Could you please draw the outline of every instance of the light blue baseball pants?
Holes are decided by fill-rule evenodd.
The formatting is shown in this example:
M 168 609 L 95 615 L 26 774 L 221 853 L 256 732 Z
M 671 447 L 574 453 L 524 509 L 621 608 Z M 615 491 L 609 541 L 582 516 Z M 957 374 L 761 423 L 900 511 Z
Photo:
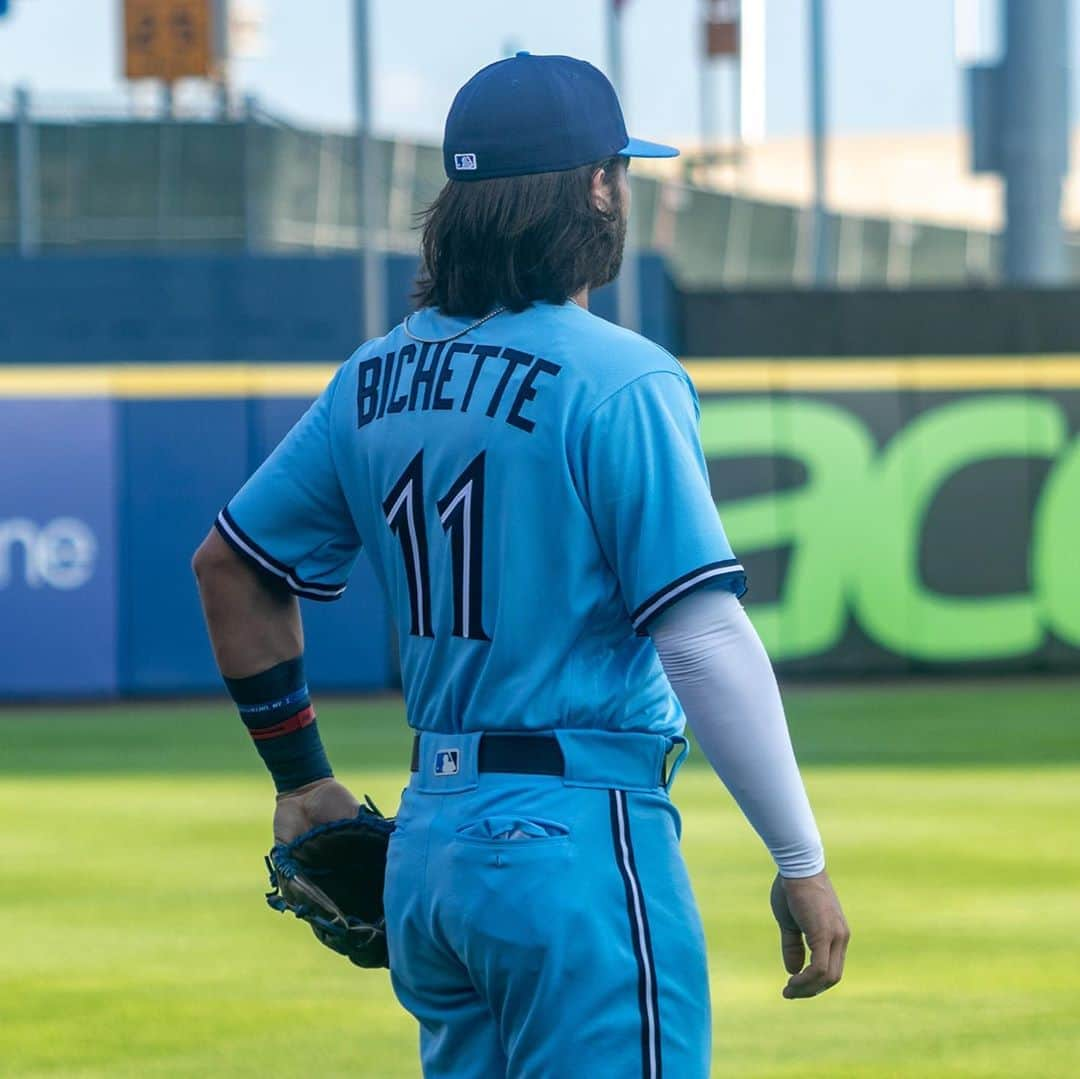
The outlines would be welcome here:
M 420 1022 L 421 1058 L 426 1079 L 635 1079 L 701 1079 L 709 1074 L 710 1010 L 704 934 L 678 841 L 681 821 L 661 780 L 664 757 L 675 741 L 661 736 L 590 731 L 558 731 L 565 764 L 564 777 L 477 772 L 479 735 L 422 735 L 417 770 L 403 796 L 388 860 L 385 900 L 392 980 L 398 999 Z

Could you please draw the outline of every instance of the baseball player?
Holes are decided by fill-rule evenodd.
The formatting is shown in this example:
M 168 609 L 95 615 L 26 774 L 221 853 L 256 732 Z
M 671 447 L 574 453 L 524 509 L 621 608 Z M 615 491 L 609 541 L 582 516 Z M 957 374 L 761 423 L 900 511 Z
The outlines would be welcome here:
M 410 779 L 390 842 L 385 900 L 391 974 L 398 999 L 420 1021 L 422 1066 L 427 1077 L 703 1077 L 709 1072 L 711 1023 L 705 940 L 679 843 L 680 821 L 669 792 L 686 750 L 685 721 L 780 869 L 773 896 L 791 998 L 813 996 L 840 980 L 848 934 L 797 767 L 771 665 L 738 600 L 746 580 L 716 514 L 697 431 L 696 393 L 678 362 L 661 347 L 588 313 L 588 291 L 612 280 L 619 268 L 629 208 L 628 158 L 675 156 L 675 149 L 628 137 L 616 94 L 601 72 L 579 59 L 521 54 L 481 69 L 456 95 L 445 128 L 446 185 L 425 217 L 417 310 L 383 338 L 365 343 L 221 514 L 194 560 L 210 634 L 224 679 L 278 788 L 274 837 L 287 841 L 315 824 L 355 813 L 357 800 L 332 777 L 306 686 L 298 597 L 329 601 L 341 595 L 361 547 L 367 552 L 394 615 L 409 726 L 415 731 Z

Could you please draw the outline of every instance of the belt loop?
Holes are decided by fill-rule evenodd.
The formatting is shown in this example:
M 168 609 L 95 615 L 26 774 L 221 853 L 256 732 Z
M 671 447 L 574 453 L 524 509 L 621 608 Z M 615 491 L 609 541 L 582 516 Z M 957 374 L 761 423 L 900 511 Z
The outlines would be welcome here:
M 679 747 L 679 753 L 668 771 L 663 785 L 665 790 L 669 793 L 679 770 L 689 754 L 689 743 L 686 737 L 679 735 L 675 735 L 668 738 L 668 753 L 672 748 Z

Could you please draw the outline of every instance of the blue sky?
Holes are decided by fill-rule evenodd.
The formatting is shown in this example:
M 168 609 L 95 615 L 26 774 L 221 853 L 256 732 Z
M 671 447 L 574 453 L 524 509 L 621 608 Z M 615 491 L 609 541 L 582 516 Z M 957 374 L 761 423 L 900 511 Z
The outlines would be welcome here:
M 454 91 L 474 70 L 518 47 L 535 52 L 566 52 L 604 65 L 604 0 L 371 0 L 374 39 L 375 123 L 380 130 L 436 139 Z M 953 129 L 963 121 L 962 82 L 954 57 L 953 0 L 828 0 L 830 62 L 829 102 L 833 127 L 840 132 Z M 342 128 L 352 123 L 350 0 L 262 0 L 267 23 L 265 56 L 237 63 L 236 85 L 255 93 L 269 109 L 298 122 Z M 37 89 L 65 95 L 115 95 L 120 89 L 120 0 L 11 0 L 12 12 L 0 22 L 0 89 L 21 81 Z M 625 11 L 626 86 L 624 102 L 630 128 L 644 137 L 673 137 L 698 131 L 697 0 L 629 0 Z M 770 135 L 796 135 L 807 129 L 806 0 L 767 0 L 767 127 Z

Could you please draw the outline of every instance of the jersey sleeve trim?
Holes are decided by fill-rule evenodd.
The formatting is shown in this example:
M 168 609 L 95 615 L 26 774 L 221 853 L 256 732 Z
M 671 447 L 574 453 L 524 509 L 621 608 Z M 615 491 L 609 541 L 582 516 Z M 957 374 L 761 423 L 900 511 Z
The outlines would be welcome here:
M 632 625 L 636 632 L 643 633 L 645 624 L 685 595 L 706 583 L 724 577 L 724 584 L 740 598 L 745 592 L 747 587 L 744 567 L 737 559 L 733 558 L 702 566 L 674 580 L 644 601 L 631 615 Z
M 324 602 L 336 600 L 345 592 L 346 584 L 325 584 L 305 580 L 299 576 L 294 568 L 273 557 L 256 543 L 238 525 L 226 506 L 221 511 L 215 521 L 215 528 L 230 547 L 263 570 L 283 581 L 292 593 L 300 597 Z

